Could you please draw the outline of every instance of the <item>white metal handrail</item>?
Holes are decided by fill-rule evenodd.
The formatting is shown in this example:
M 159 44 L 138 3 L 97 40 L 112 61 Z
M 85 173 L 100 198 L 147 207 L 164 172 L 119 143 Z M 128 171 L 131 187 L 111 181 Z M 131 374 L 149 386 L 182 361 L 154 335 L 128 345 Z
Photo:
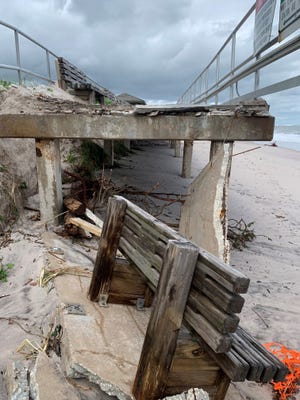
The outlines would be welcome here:
M 278 43 L 279 35 L 276 36 L 257 53 L 251 55 L 241 62 L 240 64 L 236 65 L 236 34 L 249 19 L 255 11 L 256 5 L 254 4 L 239 23 L 210 62 L 191 84 L 178 100 L 178 103 L 207 103 L 208 101 L 218 104 L 220 93 L 229 88 L 230 92 L 229 97 L 226 103 L 233 103 L 239 100 L 243 100 L 250 99 L 288 89 L 293 87 L 300 86 L 300 75 L 276 83 L 259 89 L 259 73 L 262 68 L 300 49 L 300 34 L 289 41 L 285 43 L 275 47 Z M 231 44 L 231 52 L 230 69 L 228 73 L 220 77 L 220 57 L 224 49 Z M 241 96 L 239 94 L 237 88 L 238 82 L 252 74 L 255 74 L 254 86 L 254 90 Z M 212 66 L 216 65 L 215 79 L 209 87 L 209 73 Z M 237 97 L 234 97 L 234 88 L 236 88 Z
M 18 82 L 21 86 L 22 82 L 22 73 L 47 81 L 49 83 L 55 83 L 51 76 L 50 55 L 54 57 L 54 58 L 58 58 L 58 56 L 50 50 L 17 28 L 7 23 L 0 20 L 0 25 L 4 26 L 10 29 L 14 32 L 15 45 L 16 61 L 16 65 L 12 65 L 0 64 L 1 69 L 13 70 L 17 71 L 18 75 Z M 22 36 L 40 48 L 45 51 L 47 70 L 47 76 L 41 75 L 29 70 L 22 67 L 20 53 L 20 49 L 19 36 Z

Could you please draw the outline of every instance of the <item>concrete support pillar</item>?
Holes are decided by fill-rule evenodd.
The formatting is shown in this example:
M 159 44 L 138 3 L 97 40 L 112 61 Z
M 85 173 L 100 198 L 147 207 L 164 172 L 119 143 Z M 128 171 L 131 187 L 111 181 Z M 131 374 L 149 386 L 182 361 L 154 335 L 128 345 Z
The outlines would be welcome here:
M 123 140 L 123 145 L 124 145 L 126 149 L 130 151 L 131 149 L 131 143 L 130 145 L 131 141 L 129 140 Z
M 175 143 L 175 157 L 179 158 L 181 155 L 181 142 L 180 140 L 176 140 Z
M 106 162 L 107 166 L 114 166 L 114 142 L 111 140 L 104 140 L 104 152 L 106 156 Z
M 90 104 L 95 104 L 96 101 L 95 92 L 93 89 L 91 92 L 90 90 L 88 101 Z
M 211 158 L 209 162 L 192 183 L 189 188 L 189 195 L 181 210 L 181 217 L 179 230 L 185 237 L 213 254 L 224 261 L 229 263 L 229 245 L 227 240 L 228 218 L 228 213 L 227 202 L 233 147 L 233 143 L 213 142 L 211 146 Z
M 184 178 L 191 178 L 192 155 L 193 151 L 193 141 L 191 140 L 185 140 L 184 142 L 183 159 L 182 168 L 182 172 L 181 176 Z
M 62 196 L 62 185 L 61 174 L 60 155 L 59 140 L 57 139 L 44 140 L 36 139 L 36 151 L 37 167 L 38 183 L 40 202 L 40 207 L 41 221 L 46 222 L 51 222 L 56 225 L 59 223 L 58 213 L 59 215 L 62 210 L 63 199 Z
M 175 148 L 175 142 L 177 141 L 173 140 L 170 140 L 170 148 Z

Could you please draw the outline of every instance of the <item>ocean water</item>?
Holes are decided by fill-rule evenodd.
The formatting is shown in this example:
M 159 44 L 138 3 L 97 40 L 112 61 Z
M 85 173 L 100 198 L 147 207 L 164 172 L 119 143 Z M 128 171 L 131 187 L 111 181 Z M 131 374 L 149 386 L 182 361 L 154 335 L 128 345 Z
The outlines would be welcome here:
M 293 125 L 289 126 L 276 126 L 275 129 L 274 134 L 273 143 L 275 142 L 279 147 L 283 147 L 291 149 L 298 151 L 300 151 L 300 125 Z

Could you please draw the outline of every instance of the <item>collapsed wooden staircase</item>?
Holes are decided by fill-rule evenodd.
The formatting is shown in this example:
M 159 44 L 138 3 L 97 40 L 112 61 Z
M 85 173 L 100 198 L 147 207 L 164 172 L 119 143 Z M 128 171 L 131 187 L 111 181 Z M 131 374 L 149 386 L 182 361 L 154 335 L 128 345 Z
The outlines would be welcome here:
M 209 392 L 211 399 L 220 400 L 225 397 L 230 381 L 245 381 L 265 382 L 283 380 L 287 372 L 287 368 L 248 333 L 239 326 L 239 319 L 237 315 L 243 308 L 244 300 L 241 294 L 246 293 L 249 285 L 249 279 L 236 270 L 187 240 L 170 228 L 124 198 L 115 195 L 109 202 L 92 279 L 89 290 L 89 296 L 92 301 L 99 301 L 100 306 L 106 306 L 108 302 L 135 305 L 140 309 L 152 306 L 150 319 L 148 325 L 132 391 L 137 400 L 153 400 L 161 398 L 166 395 L 179 393 L 191 387 L 202 387 Z M 130 263 L 116 261 L 116 255 L 119 248 Z

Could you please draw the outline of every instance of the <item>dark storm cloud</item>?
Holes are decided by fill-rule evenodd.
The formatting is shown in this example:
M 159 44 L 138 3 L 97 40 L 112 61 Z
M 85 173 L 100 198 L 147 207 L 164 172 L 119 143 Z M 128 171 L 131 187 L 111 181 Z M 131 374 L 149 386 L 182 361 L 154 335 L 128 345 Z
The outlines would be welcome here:
M 16 26 L 52 50 L 58 55 L 66 58 L 89 74 L 93 78 L 116 93 L 128 92 L 151 101 L 174 102 L 210 60 L 242 17 L 251 6 L 254 0 L 216 0 L 212 1 L 202 0 L 45 0 L 11 0 L 7 2 L 3 3 L 1 19 Z M 30 69 L 32 65 L 39 71 L 45 70 L 44 55 L 26 43 L 22 43 L 21 61 Z M 251 20 L 238 37 L 237 62 L 253 52 L 252 42 L 253 24 Z M 3 31 L 0 26 L 2 64 L 9 63 L 15 58 L 13 48 L 13 35 L 2 35 Z M 285 68 L 276 67 L 262 77 L 268 83 L 272 78 L 276 81 Z M 226 49 L 221 60 L 221 70 L 226 72 L 230 63 L 230 49 Z M 299 70 L 299 60 L 289 62 L 289 69 Z M 281 96 L 290 96 L 288 92 Z M 243 83 L 238 89 L 243 90 Z

